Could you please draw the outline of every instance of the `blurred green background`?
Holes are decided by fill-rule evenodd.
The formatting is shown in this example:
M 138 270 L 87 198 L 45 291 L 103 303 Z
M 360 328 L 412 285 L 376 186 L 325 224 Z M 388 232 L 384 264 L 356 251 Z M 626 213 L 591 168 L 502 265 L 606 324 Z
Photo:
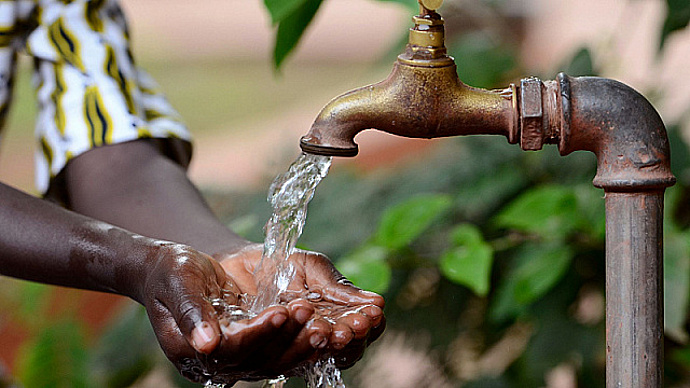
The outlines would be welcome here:
M 387 300 L 388 331 L 345 376 L 349 387 L 604 387 L 604 229 L 603 192 L 590 185 L 595 169 L 595 156 L 583 152 L 560 158 L 554 146 L 529 154 L 493 136 L 418 142 L 377 134 L 364 134 L 357 138 L 363 153 L 353 160 L 339 161 L 316 192 L 300 246 L 326 253 L 355 284 L 383 293 Z M 273 0 L 212 0 L 203 6 L 182 1 L 125 0 L 133 26 L 135 51 L 140 63 L 156 78 L 196 135 L 195 161 L 190 172 L 219 216 L 240 233 L 259 242 L 269 210 L 264 197 L 272 175 L 285 169 L 298 152 L 297 141 L 328 99 L 349 89 L 383 79 L 402 46 L 417 1 Z M 690 4 L 685 1 L 446 1 L 441 11 L 447 22 L 449 52 L 457 59 L 459 76 L 468 85 L 488 88 L 503 87 L 531 73 L 550 80 L 559 69 L 571 75 L 604 75 L 632 84 L 655 104 L 667 123 L 678 184 L 667 192 L 665 229 L 666 387 L 690 387 L 689 301 L 690 295 L 690 159 L 684 139 L 690 116 L 690 98 L 682 80 L 688 71 Z M 142 308 L 124 300 L 0 278 L 0 356 L 15 378 L 27 387 L 145 387 L 192 386 L 180 379 L 161 354 Z M 0 179 L 31 192 L 31 142 L 34 111 L 28 63 L 24 63 L 14 109 L 0 152 Z M 295 378 L 290 386 L 304 385 Z

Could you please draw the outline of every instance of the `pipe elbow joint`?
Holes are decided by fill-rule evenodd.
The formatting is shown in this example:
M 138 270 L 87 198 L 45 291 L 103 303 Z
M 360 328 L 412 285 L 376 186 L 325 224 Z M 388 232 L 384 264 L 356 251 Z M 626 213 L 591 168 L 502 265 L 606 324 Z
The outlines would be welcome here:
M 561 111 L 561 127 L 559 143 L 559 151 L 563 156 L 577 150 L 586 150 L 595 153 L 598 161 L 597 172 L 593 182 L 595 186 L 611 191 L 656 190 L 671 186 L 676 182 L 670 168 L 670 151 L 668 139 L 663 121 L 649 101 L 631 87 L 614 80 L 596 77 L 570 77 L 562 73 L 558 77 L 558 98 Z

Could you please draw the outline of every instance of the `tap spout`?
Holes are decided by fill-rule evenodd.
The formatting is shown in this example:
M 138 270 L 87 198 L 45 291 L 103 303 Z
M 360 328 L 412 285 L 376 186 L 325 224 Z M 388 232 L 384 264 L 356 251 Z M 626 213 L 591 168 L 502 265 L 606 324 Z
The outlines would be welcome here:
M 478 134 L 498 134 L 507 136 L 513 143 L 518 121 L 516 87 L 512 85 L 507 89 L 490 91 L 467 86 L 459 80 L 453 58 L 447 55 L 444 43 L 443 20 L 435 11 L 425 8 L 423 3 L 434 3 L 430 0 L 423 2 L 421 14 L 413 18 L 415 25 L 410 31 L 409 42 L 404 53 L 399 56 L 389 77 L 381 82 L 350 91 L 333 100 L 323 108 L 307 134 L 301 140 L 302 150 L 309 153 L 336 156 L 354 156 L 359 152 L 354 137 L 363 130 L 374 129 L 405 137 L 428 138 Z
M 396 135 L 417 138 L 435 138 L 461 135 L 486 134 L 511 135 L 516 117 L 514 102 L 515 87 L 497 91 L 490 91 L 469 87 L 458 79 L 454 63 L 441 67 L 422 67 L 412 66 L 398 61 L 387 79 L 379 83 L 353 90 L 333 100 L 321 111 L 308 134 L 301 139 L 301 147 L 306 152 L 337 156 L 355 156 L 359 149 L 354 140 L 355 135 L 366 129 L 375 129 Z

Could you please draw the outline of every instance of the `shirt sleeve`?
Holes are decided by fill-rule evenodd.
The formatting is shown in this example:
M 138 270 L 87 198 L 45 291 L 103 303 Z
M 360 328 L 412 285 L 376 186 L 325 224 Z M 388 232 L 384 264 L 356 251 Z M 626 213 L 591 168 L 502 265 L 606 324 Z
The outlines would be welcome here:
M 151 77 L 136 66 L 130 49 L 129 34 L 124 16 L 116 0 L 73 0 L 69 2 L 57 0 L 43 0 L 38 2 L 33 16 L 35 26 L 27 36 L 24 50 L 35 59 L 34 80 L 39 109 L 36 125 L 36 137 L 38 144 L 35 156 L 37 189 L 45 194 L 51 182 L 71 159 L 93 148 L 144 138 L 168 139 L 175 138 L 189 142 L 191 137 L 179 114 L 174 110 Z

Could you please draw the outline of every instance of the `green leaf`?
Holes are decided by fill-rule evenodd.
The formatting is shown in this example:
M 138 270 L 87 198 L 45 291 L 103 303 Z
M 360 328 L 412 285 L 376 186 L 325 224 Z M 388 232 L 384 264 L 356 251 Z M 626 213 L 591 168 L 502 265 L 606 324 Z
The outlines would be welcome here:
M 489 311 L 489 317 L 493 323 L 499 324 L 522 315 L 527 311 L 527 306 L 524 305 L 517 302 L 515 296 L 515 289 L 516 279 L 512 276 L 507 276 L 501 280 L 493 296 Z
M 467 224 L 463 224 L 458 226 L 452 231 L 451 236 L 455 247 L 448 251 L 441 257 L 440 268 L 443 275 L 453 282 L 466 286 L 478 295 L 483 296 L 487 295 L 489 289 L 491 269 L 493 260 L 493 251 L 490 245 L 485 242 L 481 233 L 474 225 Z
M 277 24 L 293 13 L 299 8 L 303 6 L 307 0 L 264 0 L 264 4 L 267 9 L 268 10 L 274 25 Z
M 667 12 L 662 29 L 660 39 L 659 49 L 662 49 L 669 35 L 674 32 L 686 28 L 690 22 L 690 2 L 686 0 L 666 0 L 667 6 Z
M 559 238 L 565 237 L 583 224 L 582 217 L 577 208 L 577 197 L 571 188 L 559 186 L 543 186 L 528 191 L 509 204 L 496 218 L 498 226 L 517 230 L 528 233 L 536 234 L 546 239 Z
M 68 387 L 81 388 L 89 386 L 87 375 L 87 357 L 84 342 L 82 327 L 76 323 L 71 321 L 57 323 L 47 328 L 33 341 L 24 347 L 18 360 L 18 375 L 21 382 L 27 387 Z
M 671 354 L 671 360 L 675 361 L 675 362 L 679 363 L 687 368 L 690 368 L 690 347 L 686 347 L 686 348 L 674 350 Z
M 279 22 L 275 40 L 274 55 L 274 64 L 276 68 L 279 68 L 288 55 L 294 50 L 307 27 L 310 23 L 321 5 L 322 0 L 305 0 L 303 4 L 295 9 L 287 15 Z
M 240 236 L 249 239 L 250 233 L 254 230 L 256 230 L 260 222 L 258 216 L 255 214 L 249 214 L 237 218 L 232 220 L 228 225 L 230 229 Z
M 577 205 L 578 218 L 582 220 L 578 227 L 578 231 L 585 232 L 592 240 L 601 244 L 602 248 L 605 241 L 606 226 L 605 215 L 605 203 L 603 190 L 594 187 L 590 181 L 583 184 L 572 186 L 574 192 L 577 199 Z
M 563 276 L 569 267 L 574 254 L 570 247 L 564 245 L 548 244 L 536 246 L 533 250 L 526 250 L 522 251 L 523 258 L 520 259 L 521 264 L 515 270 L 513 274 L 515 278 L 514 291 L 515 300 L 521 304 L 529 304 L 540 298 L 553 288 Z
M 340 259 L 336 264 L 337 269 L 357 286 L 363 289 L 379 293 L 385 292 L 388 288 L 390 284 L 392 273 L 390 266 L 386 261 L 387 252 L 386 248 L 369 245 L 361 248 L 351 254 Z
M 458 74 L 464 83 L 475 87 L 488 88 L 496 87 L 501 85 L 509 72 L 517 66 L 517 62 L 515 56 L 509 48 L 496 44 L 494 40 L 486 34 L 476 33 L 463 35 L 460 41 L 454 42 L 449 47 L 450 54 L 455 57 L 458 67 Z
M 665 321 L 664 321 L 666 333 L 675 339 L 684 342 L 689 338 L 685 328 L 686 319 L 688 311 L 688 304 L 690 297 L 690 232 L 680 233 L 667 226 L 664 241 L 664 299 L 665 303 L 664 310 Z
M 667 132 L 669 139 L 669 143 L 673 157 L 671 160 L 671 170 L 679 179 L 679 183 L 687 184 L 688 176 L 688 169 L 690 169 L 690 149 L 685 141 L 683 134 L 683 130 L 680 124 L 676 123 L 677 124 L 667 125 Z
M 503 277 L 499 283 L 490 308 L 490 317 L 493 322 L 500 323 L 519 316 L 527 312 L 527 306 L 541 298 L 554 287 L 567 271 L 574 255 L 570 247 L 552 242 L 547 244 L 528 244 L 521 247 L 516 256 L 512 267 L 507 275 Z
M 437 217 L 450 208 L 452 201 L 448 195 L 425 194 L 411 198 L 388 209 L 383 215 L 380 223 L 374 237 L 374 243 L 385 247 L 392 250 L 399 249 L 407 245 L 413 241 L 431 225 Z
M 568 64 L 563 67 L 563 72 L 571 76 L 577 76 L 596 75 L 596 74 L 591 53 L 589 49 L 584 46 L 577 51 Z

